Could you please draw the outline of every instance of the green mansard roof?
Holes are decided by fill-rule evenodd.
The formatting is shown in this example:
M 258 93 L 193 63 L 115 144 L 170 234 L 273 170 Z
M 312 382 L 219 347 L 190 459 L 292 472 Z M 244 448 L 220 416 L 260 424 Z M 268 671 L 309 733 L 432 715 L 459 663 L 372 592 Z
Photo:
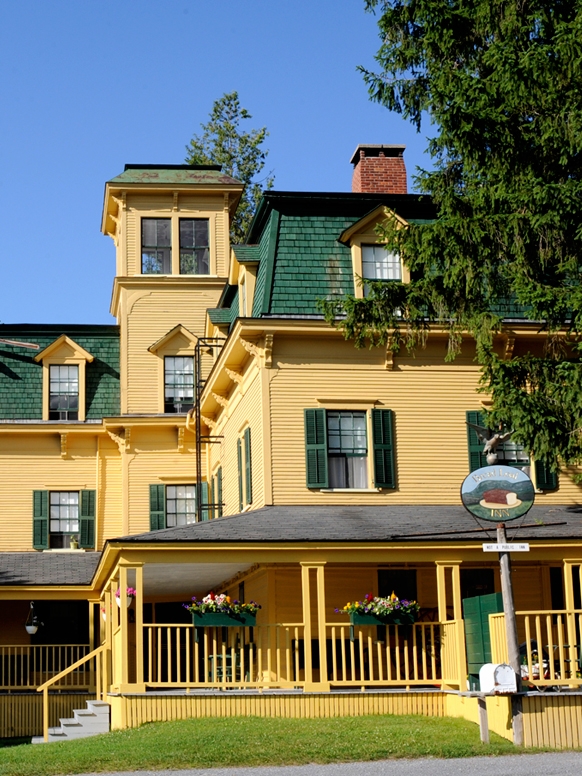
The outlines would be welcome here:
M 40 420 L 42 416 L 42 401 L 43 387 L 42 364 L 34 362 L 35 356 L 64 333 L 93 355 L 95 359 L 86 365 L 86 420 L 98 420 L 104 417 L 117 416 L 120 411 L 119 368 L 119 327 L 114 325 L 51 325 L 29 324 L 15 325 L 5 324 L 0 326 L 0 338 L 36 344 L 40 346 L 38 350 L 0 343 L 0 420 Z

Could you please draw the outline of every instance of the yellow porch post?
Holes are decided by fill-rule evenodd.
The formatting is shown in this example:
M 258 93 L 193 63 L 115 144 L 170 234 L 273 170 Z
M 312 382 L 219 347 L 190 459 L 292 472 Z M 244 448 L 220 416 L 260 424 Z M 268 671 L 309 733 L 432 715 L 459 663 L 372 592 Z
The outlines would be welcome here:
M 126 590 L 128 586 L 128 574 L 127 576 L 128 567 L 122 563 L 119 569 L 119 579 L 120 629 L 121 651 L 121 684 L 124 690 L 129 683 L 129 667 L 128 665 L 129 657 L 128 638 L 129 640 L 128 617 L 128 609 L 126 605 Z
M 312 678 L 311 630 L 311 612 L 310 589 L 310 566 L 301 562 L 302 607 L 303 611 L 304 639 L 304 669 L 305 689 L 312 688 L 313 683 Z
M 330 686 L 327 677 L 326 623 L 324 562 L 313 562 L 311 563 L 301 563 L 302 575 L 302 588 L 304 636 L 305 670 L 305 690 L 329 692 Z M 312 661 L 311 598 L 310 593 L 310 573 L 313 568 L 316 573 L 317 617 L 317 632 L 319 648 L 319 682 L 313 682 Z
M 88 613 L 89 617 L 89 653 L 95 648 L 95 630 L 94 607 L 94 601 L 88 601 L 88 605 L 89 609 Z M 91 692 L 95 692 L 97 689 L 95 683 L 95 672 L 93 666 L 93 661 L 89 661 L 89 673 L 90 679 L 89 684 Z
M 465 685 L 467 668 L 466 659 L 464 624 L 462 617 L 462 605 L 460 575 L 460 559 L 451 561 L 436 561 L 438 606 L 439 620 L 441 627 L 441 636 L 444 636 L 444 627 L 448 636 L 442 639 L 442 665 L 450 667 L 451 675 L 442 679 L 449 679 L 463 691 Z M 447 624 L 447 569 L 449 569 L 451 574 L 453 621 Z
M 144 675 L 143 631 L 143 564 L 135 564 L 135 586 L 136 590 L 135 603 L 135 621 L 136 643 L 136 691 L 145 692 Z
M 576 634 L 575 596 L 573 573 L 574 568 L 578 566 L 580 578 L 580 594 L 582 598 L 582 560 L 576 559 L 564 559 L 564 577 L 566 613 L 569 649 L 569 664 L 574 674 L 578 663 L 578 658 L 576 646 L 577 639 Z

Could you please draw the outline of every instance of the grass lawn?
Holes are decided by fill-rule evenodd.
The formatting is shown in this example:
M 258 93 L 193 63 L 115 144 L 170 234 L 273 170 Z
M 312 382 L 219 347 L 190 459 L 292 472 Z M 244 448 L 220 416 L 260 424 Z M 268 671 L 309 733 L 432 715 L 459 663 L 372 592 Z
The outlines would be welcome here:
M 0 748 L 0 776 L 50 776 L 58 774 L 109 771 L 323 763 L 374 760 L 390 758 L 442 757 L 447 758 L 518 753 L 511 743 L 493 734 L 489 745 L 480 744 L 478 726 L 461 719 L 408 716 L 369 716 L 329 719 L 209 718 L 147 724 L 135 729 L 114 732 L 82 740 L 42 745 L 24 744 Z

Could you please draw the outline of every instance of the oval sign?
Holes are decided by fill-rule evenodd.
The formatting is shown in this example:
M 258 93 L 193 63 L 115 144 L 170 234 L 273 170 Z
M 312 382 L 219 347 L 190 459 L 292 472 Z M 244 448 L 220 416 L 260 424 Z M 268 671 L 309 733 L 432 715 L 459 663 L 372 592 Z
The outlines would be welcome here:
M 461 500 L 466 509 L 478 518 L 496 522 L 503 522 L 516 519 L 526 514 L 532 508 L 535 498 L 535 492 L 533 484 L 529 476 L 520 469 L 507 466 L 494 465 L 480 468 L 468 474 L 461 487 Z

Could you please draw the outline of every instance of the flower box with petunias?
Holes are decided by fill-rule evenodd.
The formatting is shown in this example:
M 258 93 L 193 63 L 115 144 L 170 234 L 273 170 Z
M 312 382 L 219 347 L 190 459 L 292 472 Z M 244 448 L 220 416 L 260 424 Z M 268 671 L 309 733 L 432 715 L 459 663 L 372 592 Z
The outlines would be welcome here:
M 242 603 L 237 600 L 233 600 L 225 594 L 216 594 L 212 592 L 199 601 L 194 595 L 190 604 L 184 604 L 185 608 L 191 612 L 193 624 L 197 627 L 221 627 L 252 626 L 256 625 L 256 615 L 261 606 L 253 601 L 249 603 Z
M 389 598 L 375 597 L 372 593 L 368 593 L 362 601 L 349 602 L 341 609 L 335 611 L 342 614 L 349 614 L 351 625 L 363 625 L 412 624 L 419 618 L 419 604 L 415 601 L 400 599 L 393 593 Z

